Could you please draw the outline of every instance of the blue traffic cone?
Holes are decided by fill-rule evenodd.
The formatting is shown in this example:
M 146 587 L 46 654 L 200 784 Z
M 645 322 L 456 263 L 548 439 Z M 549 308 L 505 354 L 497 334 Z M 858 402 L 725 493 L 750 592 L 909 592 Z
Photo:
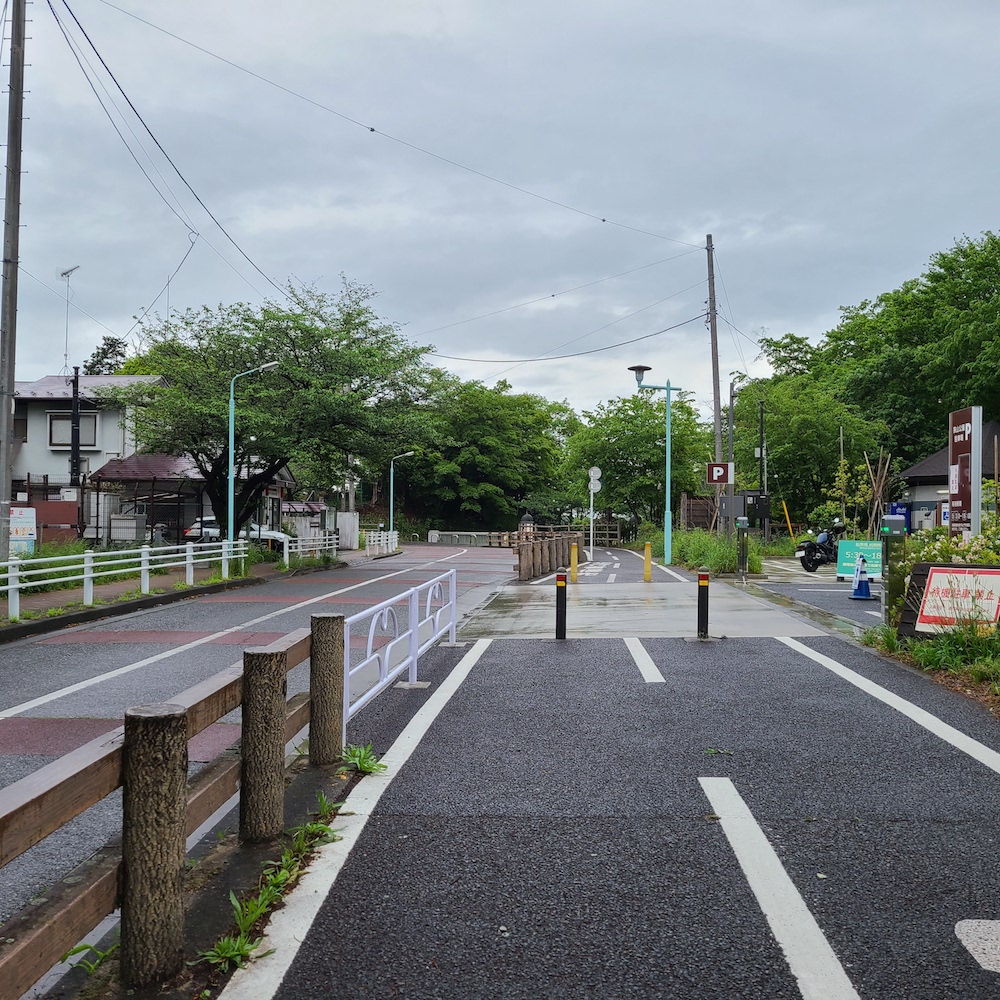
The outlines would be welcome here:
M 864 600 L 873 600 L 875 599 L 871 593 L 867 574 L 866 561 L 863 555 L 859 555 L 856 564 L 851 599 Z

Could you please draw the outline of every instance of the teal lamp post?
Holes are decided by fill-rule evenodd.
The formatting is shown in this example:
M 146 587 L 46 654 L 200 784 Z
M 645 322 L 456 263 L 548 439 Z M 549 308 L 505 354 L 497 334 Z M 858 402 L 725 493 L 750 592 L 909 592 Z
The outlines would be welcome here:
M 390 461 L 390 486 L 389 509 L 389 532 L 392 533 L 394 526 L 394 463 L 396 459 L 413 456 L 414 452 L 413 450 L 394 456 Z
M 272 361 L 252 369 L 239 373 L 233 377 L 230 384 L 228 430 L 228 449 L 229 453 L 227 531 L 226 552 L 231 555 L 233 549 L 235 522 L 235 514 L 234 509 L 235 495 L 235 383 L 239 378 L 259 372 L 270 370 L 278 366 L 279 362 Z
M 665 464 L 665 501 L 664 524 L 664 565 L 670 565 L 672 561 L 672 522 L 670 505 L 671 487 L 671 437 L 670 433 L 671 413 L 671 391 L 681 391 L 679 387 L 672 386 L 669 380 L 663 385 L 657 385 L 647 384 L 643 382 L 644 373 L 651 370 L 649 366 L 637 365 L 628 367 L 634 373 L 638 387 L 650 389 L 661 389 L 666 391 L 665 442 L 666 459 Z

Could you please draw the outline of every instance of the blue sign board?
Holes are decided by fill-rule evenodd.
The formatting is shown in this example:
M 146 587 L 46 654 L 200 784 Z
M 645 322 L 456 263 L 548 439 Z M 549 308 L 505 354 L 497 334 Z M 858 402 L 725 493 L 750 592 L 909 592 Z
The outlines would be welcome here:
M 842 579 L 853 578 L 858 555 L 863 555 L 866 561 L 866 569 L 869 580 L 882 578 L 882 541 L 856 540 L 842 539 L 838 545 L 837 578 Z

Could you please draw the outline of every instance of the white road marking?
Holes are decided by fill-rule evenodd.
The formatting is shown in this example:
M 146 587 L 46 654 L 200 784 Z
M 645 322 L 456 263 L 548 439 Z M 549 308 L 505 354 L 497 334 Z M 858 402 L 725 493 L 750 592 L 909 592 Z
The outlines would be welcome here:
M 955 934 L 984 970 L 1000 973 L 1000 921 L 966 919 L 955 924 Z
M 675 572 L 668 567 L 662 565 L 654 562 L 652 565 L 656 568 L 658 568 L 672 576 L 680 582 L 689 583 L 695 582 Z M 644 553 L 640 553 L 633 550 L 624 550 L 630 552 L 637 557 L 644 560 Z
M 536 585 L 550 581 L 556 577 L 557 573 L 552 573 L 547 576 L 530 581 L 528 585 Z
M 699 781 L 722 827 L 752 891 L 797 981 L 801 996 L 807 1000 L 861 1000 L 836 955 L 760 827 L 729 778 L 701 777 Z
M 610 584 L 615 582 L 617 573 L 610 573 L 608 576 L 607 582 Z
M 619 569 L 621 565 L 620 561 L 613 563 L 613 569 Z
M 459 552 L 421 565 L 407 568 L 309 599 L 175 647 L 47 694 L 0 712 L 0 719 L 9 718 L 90 687 L 208 643 L 218 638 L 235 632 L 244 631 L 253 626 L 280 616 L 345 593 L 444 561 L 451 559 L 469 550 L 465 548 Z
M 975 740 L 926 711 L 832 659 L 789 637 L 776 637 L 778 641 L 831 671 L 868 694 L 896 710 L 933 734 L 1000 775 L 1000 753 Z
M 865 613 L 881 618 L 883 613 L 879 611 L 873 611 L 865 609 Z
M 282 908 L 273 913 L 260 950 L 274 949 L 273 953 L 255 960 L 244 970 L 238 970 L 220 996 L 226 1000 L 269 1000 L 278 989 L 300 946 L 383 793 L 417 746 L 435 719 L 487 649 L 493 640 L 478 640 L 428 700 L 417 712 L 381 760 L 388 767 L 385 772 L 366 776 L 348 796 L 333 825 L 342 839 L 319 848 L 316 858 L 299 881 L 293 892 L 284 898 Z
M 636 664 L 642 676 L 647 683 L 664 683 L 665 679 L 638 638 L 625 638 L 624 641 Z

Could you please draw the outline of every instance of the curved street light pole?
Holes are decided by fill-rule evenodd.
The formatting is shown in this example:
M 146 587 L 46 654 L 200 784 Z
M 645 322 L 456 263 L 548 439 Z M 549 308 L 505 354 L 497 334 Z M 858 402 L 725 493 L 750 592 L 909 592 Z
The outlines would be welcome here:
M 665 437 L 665 500 L 664 523 L 664 565 L 671 565 L 672 559 L 672 523 L 670 502 L 671 492 L 671 435 L 670 431 L 671 417 L 671 391 L 682 391 L 680 387 L 672 386 L 669 380 L 663 385 L 655 385 L 642 382 L 646 371 L 652 370 L 647 366 L 637 365 L 628 367 L 630 371 L 634 372 L 638 388 L 665 390 L 666 394 Z
M 415 452 L 411 450 L 391 458 L 390 463 L 390 486 L 389 509 L 389 532 L 393 532 L 394 522 L 394 461 L 399 458 L 413 456 Z
M 231 556 L 233 549 L 235 518 L 234 514 L 235 492 L 235 384 L 238 379 L 248 375 L 269 370 L 278 366 L 279 362 L 273 361 L 237 374 L 231 379 L 229 399 L 228 434 L 228 447 L 229 459 L 228 482 L 227 525 L 226 554 Z

